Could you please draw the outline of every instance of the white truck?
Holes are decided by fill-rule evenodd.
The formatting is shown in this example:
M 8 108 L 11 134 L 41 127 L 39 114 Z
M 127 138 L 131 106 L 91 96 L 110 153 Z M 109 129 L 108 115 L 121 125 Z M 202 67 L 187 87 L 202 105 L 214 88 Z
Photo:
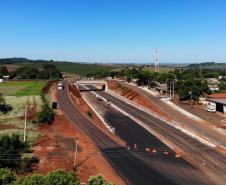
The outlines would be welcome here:
M 64 88 L 63 84 L 62 83 L 61 81 L 59 84 L 58 82 L 58 90 L 63 90 Z

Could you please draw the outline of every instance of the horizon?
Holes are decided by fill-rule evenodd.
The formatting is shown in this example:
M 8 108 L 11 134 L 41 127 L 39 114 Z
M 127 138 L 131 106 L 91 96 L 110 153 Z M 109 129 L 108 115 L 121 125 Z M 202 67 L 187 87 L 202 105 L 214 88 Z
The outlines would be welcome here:
M 122 64 L 131 65 L 155 65 L 155 62 L 153 61 L 148 63 L 130 62 L 117 62 L 111 63 L 105 62 L 91 62 L 75 61 L 63 60 L 47 59 L 43 59 L 39 58 L 35 59 L 34 58 L 18 57 L 7 57 L 5 58 L 0 58 L 0 60 L 3 59 L 24 59 L 34 61 L 38 61 L 53 62 L 66 62 L 73 63 L 90 64 L 94 64 L 109 65 L 124 65 Z M 221 62 L 209 61 L 206 61 L 202 62 L 193 62 L 189 63 L 181 62 L 163 62 L 159 63 L 160 66 L 169 65 L 183 65 L 198 64 L 209 63 L 222 64 L 226 64 L 226 62 Z
M 166 0 L 153 1 L 142 0 L 124 1 L 116 0 L 78 0 L 74 1 L 68 0 L 51 0 L 47 1 L 43 0 L 2 0 L 0 3 L 0 19 L 2 28 L 0 31 L 0 58 L 10 58 L 14 56 L 22 56 L 25 58 L 74 62 L 87 63 L 101 63 L 112 64 L 123 63 L 150 64 L 154 63 L 155 57 L 155 48 L 158 48 L 160 52 L 160 64 L 185 64 L 209 62 L 226 63 L 226 57 L 225 53 L 226 45 L 226 36 L 225 32 L 226 28 L 226 1 L 222 0 L 175 0 L 170 2 Z

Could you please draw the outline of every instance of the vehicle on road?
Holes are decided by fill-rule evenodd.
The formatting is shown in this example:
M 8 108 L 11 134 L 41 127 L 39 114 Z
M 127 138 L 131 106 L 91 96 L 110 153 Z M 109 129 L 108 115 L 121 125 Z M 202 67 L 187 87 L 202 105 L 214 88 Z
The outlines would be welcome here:
M 103 101 L 103 98 L 99 96 L 96 96 L 96 99 L 99 101 Z
M 107 103 L 106 101 L 107 105 L 111 105 L 110 99 L 109 101 L 107 98 Z
M 206 107 L 206 111 L 209 112 L 215 113 L 217 111 L 215 109 L 207 108 Z
M 63 90 L 64 88 L 63 84 L 62 83 L 58 83 L 58 90 Z

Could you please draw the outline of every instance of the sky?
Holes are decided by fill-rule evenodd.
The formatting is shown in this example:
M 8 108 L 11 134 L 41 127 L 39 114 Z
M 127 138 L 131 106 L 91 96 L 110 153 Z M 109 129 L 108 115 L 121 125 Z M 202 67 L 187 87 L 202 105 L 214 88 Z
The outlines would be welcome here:
M 32 59 L 63 60 L 79 62 L 122 63 L 153 63 L 155 59 L 155 48 L 158 48 L 160 55 L 160 63 L 191 63 L 211 61 L 220 62 L 226 62 L 226 0 L 0 0 L 0 58 L 13 57 L 24 57 Z

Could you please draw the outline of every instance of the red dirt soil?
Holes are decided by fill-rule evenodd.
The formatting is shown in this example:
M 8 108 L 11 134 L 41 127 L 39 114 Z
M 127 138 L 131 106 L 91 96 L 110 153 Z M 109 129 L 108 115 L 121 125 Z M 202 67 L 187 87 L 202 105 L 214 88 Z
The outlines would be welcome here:
M 50 125 L 44 124 L 39 126 L 38 131 L 45 135 L 40 140 L 33 148 L 34 152 L 38 157 L 40 159 L 39 164 L 35 167 L 34 172 L 43 173 L 47 173 L 50 171 L 55 170 L 60 168 L 69 171 L 73 169 L 74 154 L 75 148 L 75 139 L 78 134 L 79 137 L 79 151 L 77 161 L 78 166 L 77 168 L 77 172 L 82 182 L 86 182 L 89 176 L 98 174 L 100 173 L 104 175 L 106 179 L 117 184 L 123 184 L 122 180 L 116 174 L 108 163 L 101 155 L 95 145 L 89 138 L 79 131 L 76 128 L 64 115 L 57 115 L 54 122 Z
M 149 99 L 135 90 L 126 86 L 124 86 L 116 81 L 108 81 L 108 87 L 111 91 L 112 90 L 118 94 L 125 97 L 130 100 L 144 107 L 145 107 L 163 117 L 167 120 L 169 121 L 173 120 L 173 118 L 163 112 Z

